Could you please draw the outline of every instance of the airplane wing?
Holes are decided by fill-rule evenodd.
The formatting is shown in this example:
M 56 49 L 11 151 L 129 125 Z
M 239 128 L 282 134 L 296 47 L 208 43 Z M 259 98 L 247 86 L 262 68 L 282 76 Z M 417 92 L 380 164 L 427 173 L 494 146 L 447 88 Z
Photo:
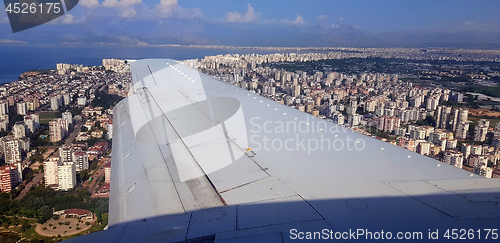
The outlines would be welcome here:
M 147 59 L 133 62 L 131 66 L 134 86 L 132 94 L 115 106 L 114 111 L 109 226 L 107 230 L 71 239 L 69 241 L 129 242 L 290 242 L 299 239 L 336 239 L 344 241 L 383 239 L 413 239 L 442 241 L 461 238 L 497 241 L 500 224 L 500 180 L 484 178 L 466 171 L 353 131 L 220 81 L 169 59 Z

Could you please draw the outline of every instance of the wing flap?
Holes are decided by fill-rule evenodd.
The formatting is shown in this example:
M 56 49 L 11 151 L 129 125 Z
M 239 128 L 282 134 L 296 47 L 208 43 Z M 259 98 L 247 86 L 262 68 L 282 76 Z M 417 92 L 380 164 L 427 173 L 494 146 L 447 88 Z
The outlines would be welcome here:
M 466 184 L 473 183 L 473 181 L 465 180 L 452 180 L 455 186 L 447 186 L 456 190 L 446 190 L 438 185 L 447 185 L 446 180 L 434 180 L 432 181 L 409 181 L 393 182 L 387 183 L 392 187 L 429 206 L 451 217 L 464 220 L 481 219 L 495 219 L 500 218 L 500 213 L 499 197 L 494 195 L 500 193 L 500 188 L 494 188 L 494 184 L 489 185 L 490 190 L 481 189 L 472 191 L 466 191 L 460 190 L 460 186 L 467 188 Z M 468 207 L 468 211 L 463 209 Z
M 227 204 L 231 205 L 235 205 L 243 203 L 252 202 L 263 200 L 267 200 L 282 197 L 297 195 L 293 190 L 276 176 L 271 176 L 262 179 L 231 190 L 226 191 L 221 194 Z

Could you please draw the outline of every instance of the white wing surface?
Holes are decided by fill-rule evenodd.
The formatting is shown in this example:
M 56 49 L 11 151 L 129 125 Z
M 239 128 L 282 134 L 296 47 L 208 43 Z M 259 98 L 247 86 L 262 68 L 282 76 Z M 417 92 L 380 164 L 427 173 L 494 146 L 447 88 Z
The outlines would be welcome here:
M 72 239 L 72 241 L 139 242 L 292 242 L 301 237 L 323 238 L 352 242 L 388 237 L 427 240 L 437 235 L 439 241 L 451 240 L 455 235 L 488 241 L 497 241 L 500 225 L 500 179 L 488 179 L 361 134 L 230 85 L 168 59 L 146 59 L 131 63 L 134 86 L 133 94 L 115 106 L 109 224 L 108 230 Z

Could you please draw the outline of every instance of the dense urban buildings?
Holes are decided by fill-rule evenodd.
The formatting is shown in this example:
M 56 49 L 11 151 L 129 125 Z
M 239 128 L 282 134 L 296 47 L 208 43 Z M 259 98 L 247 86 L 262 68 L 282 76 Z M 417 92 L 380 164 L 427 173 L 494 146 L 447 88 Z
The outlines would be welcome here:
M 200 60 L 185 60 L 184 64 L 229 83 L 315 116 L 421 154 L 486 177 L 497 177 L 497 168 L 500 157 L 500 125 L 495 125 L 488 120 L 470 117 L 478 112 L 469 106 L 470 95 L 460 91 L 418 80 L 424 76 L 453 78 L 454 72 L 450 67 L 443 65 L 436 68 L 422 68 L 418 62 L 401 65 L 397 62 L 388 64 L 383 61 L 377 68 L 366 61 L 375 58 L 403 60 L 438 60 L 443 57 L 456 61 L 476 61 L 481 59 L 479 53 L 465 52 L 458 54 L 451 52 L 421 52 L 390 49 L 379 52 L 373 50 L 353 49 L 346 48 L 332 52 L 298 53 L 259 55 L 228 55 L 208 56 Z M 111 95 L 128 96 L 131 78 L 128 66 L 124 61 L 116 59 L 103 59 L 103 67 L 88 67 L 63 63 L 57 64 L 56 70 L 25 76 L 22 83 L 14 82 L 0 87 L 0 130 L 8 131 L 13 133 L 0 139 L 0 147 L 9 172 L 9 183 L 5 171 L 5 187 L 18 185 L 23 169 L 29 165 L 29 154 L 33 154 L 32 140 L 45 139 L 58 147 L 54 154 L 43 161 L 45 184 L 57 190 L 68 190 L 77 186 L 79 176 L 87 171 L 109 149 L 107 144 L 95 142 L 88 146 L 86 142 L 98 139 L 111 139 L 113 135 L 112 107 L 93 106 L 97 95 L 103 92 Z M 333 60 L 344 60 L 357 57 L 364 67 L 328 63 Z M 105 184 L 98 189 L 109 188 L 111 169 L 109 164 L 98 169 L 103 171 Z M 488 81 L 488 77 L 467 68 L 470 79 Z M 494 61 L 498 58 L 494 53 L 483 54 L 483 60 Z M 11 121 L 12 111 L 24 119 Z M 52 111 L 57 117 L 41 118 Z M 419 71 L 408 73 L 409 67 Z
M 378 62 L 371 58 L 386 54 L 385 58 L 398 56 L 393 52 L 381 52 L 377 55 L 364 50 L 358 52 L 298 53 L 259 55 L 228 55 L 208 56 L 203 59 L 185 60 L 184 64 L 229 83 L 310 114 L 369 135 L 374 136 L 409 150 L 435 158 L 449 164 L 490 178 L 498 166 L 500 151 L 494 148 L 492 140 L 497 141 L 496 147 L 500 146 L 500 127 L 492 129 L 487 119 L 469 120 L 470 109 L 467 105 L 472 96 L 462 92 L 445 88 L 431 82 L 420 82 L 418 86 L 406 80 L 412 79 L 417 80 L 430 76 L 440 78 L 456 77 L 456 72 L 445 65 L 437 66 L 428 65 L 423 70 L 418 62 L 400 62 L 411 68 L 394 63 L 384 66 L 393 73 L 362 70 L 359 64 L 341 64 L 344 72 L 339 71 L 329 60 L 339 60 L 351 58 L 365 58 L 373 61 L 357 60 L 367 66 L 376 69 L 372 63 Z M 485 159 L 482 163 L 468 162 L 472 159 L 461 150 L 468 143 L 482 143 L 485 148 L 481 154 Z M 431 57 L 426 52 L 416 53 L 402 51 L 400 58 L 416 60 L 434 60 L 439 56 Z M 470 79 L 487 81 L 491 78 L 470 69 L 471 74 L 465 72 L 460 75 L 469 75 Z M 419 74 L 408 74 L 413 66 Z M 458 56 L 449 55 L 450 60 L 459 60 Z M 495 136 L 493 140 L 489 139 L 490 134 Z M 397 68 L 404 71 L 393 72 Z M 440 72 L 432 72 L 434 68 Z
M 499 107 L 491 100 L 487 109 L 476 103 L 477 94 L 467 92 L 460 88 L 470 81 L 474 85 L 495 85 L 495 77 L 500 77 L 500 70 L 489 62 L 499 62 L 498 55 L 491 52 L 483 53 L 442 50 L 442 52 L 410 49 L 399 49 L 377 50 L 344 48 L 335 52 L 297 53 L 258 55 L 228 55 L 208 56 L 201 60 L 185 60 L 185 64 L 226 82 L 329 122 L 336 123 L 346 129 L 379 139 L 408 150 L 442 161 L 438 166 L 453 166 L 487 178 L 499 177 L 500 143 L 500 121 L 481 114 L 487 110 L 492 113 Z M 12 198 L 20 198 L 34 184 L 44 184 L 38 188 L 60 190 L 59 196 L 89 191 L 93 199 L 107 196 L 110 190 L 111 170 L 109 141 L 113 136 L 113 103 L 107 100 L 127 96 L 131 89 L 131 75 L 126 62 L 116 59 L 104 59 L 101 67 L 86 67 L 81 65 L 57 64 L 56 70 L 42 70 L 25 73 L 18 81 L 0 86 L 0 152 L 3 162 L 0 166 L 0 191 L 9 193 Z M 481 61 L 482 65 L 463 63 Z M 427 63 L 428 59 L 437 63 Z
M 10 192 L 17 184 L 21 182 L 22 178 L 21 177 L 21 173 L 20 175 L 19 170 L 20 169 L 15 166 L 7 165 L 0 167 L 0 191 L 3 192 Z
M 56 190 L 69 190 L 88 179 L 90 171 L 95 171 L 100 157 L 109 156 L 109 150 L 106 139 L 112 136 L 110 131 L 108 135 L 106 130 L 112 128 L 112 107 L 108 104 L 110 97 L 106 96 L 105 101 L 94 102 L 105 94 L 125 97 L 129 90 L 131 80 L 129 67 L 121 60 L 115 59 L 104 67 L 86 67 L 81 65 L 63 64 L 57 64 L 57 69 L 23 74 L 21 80 L 0 86 L 0 131 L 4 131 L 7 135 L 0 137 L 0 153 L 5 163 L 0 169 L 0 191 L 8 192 L 18 188 L 22 189 L 28 181 L 23 181 L 22 177 L 23 173 L 30 174 L 36 167 L 43 176 L 45 185 Z M 99 186 L 104 182 L 104 175 L 101 180 Z M 34 178 L 30 176 L 28 180 Z

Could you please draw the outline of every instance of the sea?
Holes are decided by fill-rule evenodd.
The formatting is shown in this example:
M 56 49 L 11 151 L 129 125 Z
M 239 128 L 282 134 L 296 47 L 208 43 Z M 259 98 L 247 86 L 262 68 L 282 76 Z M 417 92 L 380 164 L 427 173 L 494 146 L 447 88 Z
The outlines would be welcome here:
M 87 66 L 95 66 L 102 65 L 102 59 L 106 58 L 129 59 L 158 58 L 170 58 L 176 60 L 197 59 L 201 59 L 207 56 L 223 54 L 264 54 L 277 53 L 278 51 L 255 49 L 231 48 L 212 48 L 184 47 L 170 46 L 166 47 L 152 46 L 126 46 L 93 44 L 89 45 L 72 45 L 50 46 L 30 46 L 26 44 L 12 45 L 0 45 L 0 84 L 16 81 L 20 74 L 30 70 L 43 69 L 55 69 L 57 63 L 81 64 Z

